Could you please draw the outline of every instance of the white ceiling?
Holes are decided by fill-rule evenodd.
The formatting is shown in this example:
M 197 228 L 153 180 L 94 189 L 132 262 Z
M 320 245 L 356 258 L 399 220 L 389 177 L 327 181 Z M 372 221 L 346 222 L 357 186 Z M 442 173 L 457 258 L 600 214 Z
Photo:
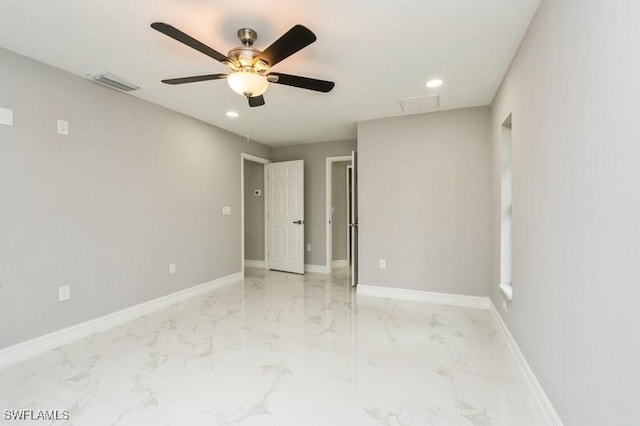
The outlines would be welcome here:
M 398 100 L 405 98 L 440 93 L 440 110 L 485 105 L 490 103 L 541 0 L 326 0 L 322 1 L 260 0 L 0 0 L 0 46 L 81 76 L 106 71 L 119 75 L 141 86 L 133 95 L 236 133 L 273 146 L 355 138 L 357 121 L 402 115 Z M 336 81 L 335 90 L 326 94 L 274 84 L 265 92 L 266 106 L 249 109 L 246 99 L 232 92 L 224 80 L 173 86 L 162 84 L 160 79 L 225 72 L 229 69 L 214 60 L 148 27 L 155 20 L 169 23 L 224 54 L 239 43 L 235 32 L 242 27 L 254 28 L 259 35 L 254 47 L 263 49 L 294 25 L 300 23 L 310 28 L 318 38 L 316 42 L 275 66 L 274 71 Z M 426 89 L 425 81 L 436 77 L 445 81 L 440 89 Z M 230 119 L 224 114 L 230 109 L 239 112 L 240 118 Z

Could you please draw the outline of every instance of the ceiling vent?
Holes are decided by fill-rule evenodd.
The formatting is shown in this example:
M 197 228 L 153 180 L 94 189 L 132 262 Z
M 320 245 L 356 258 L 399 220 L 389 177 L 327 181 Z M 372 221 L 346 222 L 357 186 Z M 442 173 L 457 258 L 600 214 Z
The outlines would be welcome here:
M 140 87 L 128 81 L 123 78 L 113 74 L 106 72 L 105 73 L 88 75 L 89 78 L 99 83 L 108 87 L 122 91 L 127 92 L 133 91 L 139 89 Z
M 400 100 L 400 105 L 403 112 L 417 112 L 431 110 L 435 109 L 439 107 L 439 94 L 433 95 L 408 98 Z

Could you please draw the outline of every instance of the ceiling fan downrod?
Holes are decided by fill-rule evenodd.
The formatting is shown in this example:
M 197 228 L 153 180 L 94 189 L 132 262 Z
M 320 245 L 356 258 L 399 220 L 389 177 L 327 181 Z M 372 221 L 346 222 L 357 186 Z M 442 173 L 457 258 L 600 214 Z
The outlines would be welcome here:
M 257 39 L 257 33 L 253 29 L 247 28 L 242 28 L 238 30 L 237 35 L 243 45 L 247 47 L 251 47 Z

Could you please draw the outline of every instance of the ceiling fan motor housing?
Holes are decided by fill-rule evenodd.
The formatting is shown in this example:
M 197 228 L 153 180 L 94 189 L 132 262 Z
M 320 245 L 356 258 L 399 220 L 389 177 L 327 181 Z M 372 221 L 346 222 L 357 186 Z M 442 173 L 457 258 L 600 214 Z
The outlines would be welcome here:
M 230 50 L 227 55 L 231 61 L 230 66 L 236 71 L 244 70 L 247 71 L 252 71 L 260 73 L 267 71 L 269 67 L 267 63 L 262 60 L 256 60 L 256 58 L 263 52 L 255 48 L 251 47 L 257 38 L 257 33 L 253 29 L 247 28 L 241 28 L 237 33 L 238 37 L 243 45 L 242 47 L 235 48 Z
M 251 47 L 239 47 L 233 49 L 228 52 L 228 56 L 231 61 L 231 64 L 235 64 L 237 66 L 238 70 L 242 69 L 253 68 L 255 64 L 262 63 L 262 61 L 254 61 L 260 55 L 261 51 Z M 267 70 L 263 66 L 261 70 Z

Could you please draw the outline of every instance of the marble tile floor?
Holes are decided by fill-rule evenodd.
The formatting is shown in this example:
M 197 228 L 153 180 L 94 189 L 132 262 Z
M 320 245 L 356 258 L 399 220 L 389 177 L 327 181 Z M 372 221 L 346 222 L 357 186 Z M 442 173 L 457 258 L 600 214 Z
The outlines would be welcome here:
M 346 270 L 331 275 L 309 274 L 303 276 L 248 268 L 245 280 L 170 307 L 10 367 L 0 370 L 0 416 L 4 409 L 69 410 L 69 421 L 7 421 L 0 417 L 0 424 L 15 425 L 25 424 L 146 426 L 151 425 L 326 426 L 330 425 L 537 426 L 546 424 L 490 311 L 359 296 L 350 288 Z

